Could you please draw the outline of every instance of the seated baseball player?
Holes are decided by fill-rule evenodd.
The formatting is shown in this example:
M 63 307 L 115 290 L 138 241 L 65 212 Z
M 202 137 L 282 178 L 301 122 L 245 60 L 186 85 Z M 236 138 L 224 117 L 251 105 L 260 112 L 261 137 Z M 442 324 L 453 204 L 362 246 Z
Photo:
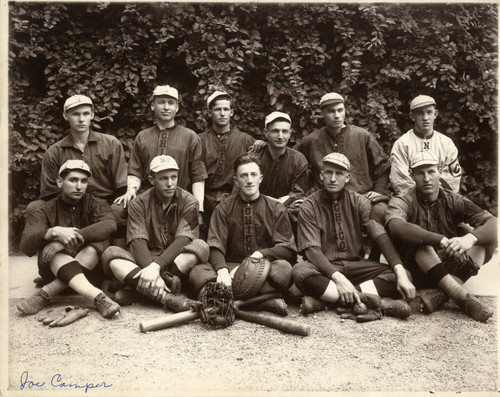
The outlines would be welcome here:
M 263 177 L 259 159 L 251 153 L 238 157 L 234 164 L 234 182 L 239 189 L 238 193 L 231 195 L 215 208 L 210 224 L 207 241 L 210 248 L 210 264 L 196 266 L 191 273 L 190 281 L 195 291 L 199 291 L 207 282 L 216 280 L 228 287 L 233 287 L 233 280 L 239 269 L 243 268 L 240 264 L 248 257 L 258 260 L 265 257 L 271 263 L 269 272 L 260 292 L 262 293 L 274 291 L 286 292 L 292 283 L 291 273 L 292 267 L 288 261 L 296 251 L 294 240 L 288 215 L 284 206 L 277 200 L 261 194 L 259 190 Z M 267 301 L 254 309 L 271 311 L 283 315 L 287 315 L 287 307 L 282 298 Z M 234 295 L 237 300 L 240 293 L 233 288 Z
M 137 297 L 132 291 L 137 291 L 148 297 L 165 304 L 169 309 L 176 311 L 188 310 L 193 302 L 181 295 L 176 295 L 181 289 L 183 280 L 187 280 L 191 270 L 196 264 L 207 262 L 209 251 L 207 244 L 198 238 L 199 229 L 198 216 L 198 203 L 192 194 L 177 186 L 180 171 L 177 163 L 171 156 L 161 155 L 153 158 L 150 167 L 149 183 L 153 186 L 131 202 L 128 209 L 127 240 L 128 251 L 118 247 L 109 247 L 105 252 L 102 259 L 105 272 L 112 275 L 120 282 L 131 288 L 132 290 L 106 291 L 113 298 L 123 305 L 132 304 Z
M 176 124 L 175 117 L 179 109 L 179 97 L 178 90 L 170 86 L 157 86 L 153 92 L 151 108 L 154 114 L 155 125 L 139 132 L 135 139 L 128 165 L 127 192 L 114 201 L 122 206 L 123 212 L 122 216 L 126 217 L 125 209 L 136 196 L 152 187 L 149 181 L 149 166 L 154 157 L 161 155 L 168 155 L 174 158 L 180 166 L 177 185 L 181 188 L 186 190 L 190 189 L 199 204 L 199 224 L 203 223 L 203 212 L 205 181 L 207 177 L 206 169 L 201 157 L 202 153 L 201 141 L 198 135 L 192 130 Z
M 90 283 L 87 277 L 96 266 L 105 247 L 110 244 L 107 240 L 116 230 L 116 222 L 109 206 L 106 201 L 94 197 L 86 192 L 91 174 L 89 166 L 83 160 L 68 160 L 60 168 L 56 182 L 60 190 L 59 195 L 27 215 L 21 243 L 21 250 L 29 256 L 39 253 L 38 258 L 39 273 L 46 283 L 36 294 L 20 303 L 16 308 L 25 315 L 35 314 L 50 303 L 51 299 L 70 286 L 77 293 L 93 301 L 104 318 L 111 318 L 120 310 L 120 306 L 111 300 L 99 289 Z
M 458 159 L 458 149 L 450 138 L 434 130 L 434 123 L 438 115 L 435 101 L 431 96 L 419 95 L 410 102 L 410 117 L 414 123 L 414 127 L 399 138 L 394 144 L 391 151 L 391 163 L 390 180 L 395 193 L 399 195 L 406 195 L 415 184 L 410 173 L 410 160 L 418 153 L 424 151 L 431 151 L 438 161 L 441 172 L 441 186 L 455 193 L 459 192 L 462 171 Z
M 470 317 L 479 321 L 486 321 L 494 313 L 490 307 L 469 293 L 461 285 L 470 277 L 477 274 L 481 265 L 490 260 L 497 240 L 497 219 L 487 211 L 483 210 L 466 198 L 440 187 L 441 174 L 438 160 L 430 150 L 414 154 L 410 165 L 412 177 L 416 184 L 407 195 L 391 198 L 386 216 L 387 226 L 412 275 L 417 288 L 434 288 L 435 290 L 421 296 L 424 313 L 432 313 L 450 298 Z M 466 222 L 473 228 L 472 232 L 460 236 L 456 229 L 460 222 Z
M 215 205 L 224 193 L 231 193 L 233 186 L 233 166 L 235 159 L 244 154 L 251 148 L 254 142 L 254 138 L 249 135 L 231 127 L 230 122 L 234 112 L 232 108 L 232 98 L 228 93 L 220 91 L 216 91 L 207 98 L 207 106 L 211 120 L 211 128 L 199 135 L 202 143 L 202 158 L 208 174 L 208 177 L 205 182 L 205 197 L 204 210 L 205 218 L 208 226 Z
M 298 249 L 308 259 L 294 266 L 292 274 L 296 285 L 305 295 L 301 309 L 303 314 L 323 308 L 326 302 L 349 306 L 363 302 L 367 306 L 377 310 L 355 319 L 359 321 L 367 321 L 380 318 L 382 314 L 403 318 L 410 316 L 410 307 L 404 300 L 395 298 L 413 299 L 415 295 L 415 288 L 409 279 L 401 260 L 383 226 L 370 218 L 370 201 L 365 197 L 345 187 L 350 177 L 350 162 L 342 153 L 331 153 L 323 158 L 323 164 L 320 176 L 323 188 L 305 199 L 298 216 Z M 362 227 L 379 246 L 389 264 L 384 264 L 364 258 L 362 235 Z

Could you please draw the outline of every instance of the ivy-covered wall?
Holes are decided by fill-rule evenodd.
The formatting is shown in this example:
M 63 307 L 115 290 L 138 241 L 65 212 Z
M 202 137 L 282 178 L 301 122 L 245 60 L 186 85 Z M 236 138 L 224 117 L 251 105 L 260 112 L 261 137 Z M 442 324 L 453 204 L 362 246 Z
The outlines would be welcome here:
M 234 125 L 256 137 L 262 134 L 264 115 L 273 110 L 284 110 L 292 116 L 295 141 L 322 125 L 318 104 L 321 94 L 335 90 L 346 96 L 348 121 L 373 131 L 388 152 L 394 140 L 412 126 L 408 115 L 410 99 L 419 94 L 432 95 L 437 100 L 440 113 L 435 128 L 451 137 L 458 147 L 464 172 L 462 191 L 482 206 L 496 213 L 497 171 L 497 22 L 497 4 L 268 4 L 250 3 L 228 4 L 192 3 L 65 3 L 21 2 L 9 4 L 9 77 L 10 203 L 11 241 L 15 244 L 23 225 L 24 208 L 38 195 L 41 159 L 47 147 L 65 134 L 66 124 L 62 117 L 62 105 L 68 96 L 77 93 L 86 94 L 94 100 L 96 112 L 93 128 L 120 138 L 128 154 L 136 133 L 153 122 L 149 108 L 150 95 L 157 84 L 171 84 L 180 90 L 182 101 L 177 121 L 201 133 L 207 125 L 205 99 L 216 88 L 225 88 L 235 99 Z

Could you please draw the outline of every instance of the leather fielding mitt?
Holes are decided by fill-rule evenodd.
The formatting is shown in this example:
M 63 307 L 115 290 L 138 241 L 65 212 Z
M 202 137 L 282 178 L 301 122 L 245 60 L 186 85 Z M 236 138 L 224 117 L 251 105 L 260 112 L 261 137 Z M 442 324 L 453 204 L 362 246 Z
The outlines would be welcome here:
M 234 296 L 237 299 L 245 300 L 256 296 L 269 274 L 271 264 L 268 259 L 264 258 L 247 257 L 243 260 L 241 265 L 239 266 L 234 275 L 232 284 L 232 288 Z

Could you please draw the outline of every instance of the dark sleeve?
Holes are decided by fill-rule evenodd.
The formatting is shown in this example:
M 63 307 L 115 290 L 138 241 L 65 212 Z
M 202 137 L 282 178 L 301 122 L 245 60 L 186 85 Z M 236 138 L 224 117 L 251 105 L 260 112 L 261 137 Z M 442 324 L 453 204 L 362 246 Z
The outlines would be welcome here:
M 142 136 L 140 132 L 136 137 L 134 141 L 131 153 L 128 164 L 128 174 L 133 175 L 137 177 L 142 181 L 146 176 L 147 170 L 143 169 L 141 161 L 141 142 Z
M 374 182 L 374 191 L 381 193 L 385 193 L 389 179 L 390 162 L 387 156 L 382 148 L 378 143 L 375 138 L 370 132 L 368 138 L 366 145 L 366 149 L 368 154 L 369 161 L 371 162 L 370 167 L 370 171 L 372 175 Z
M 211 219 L 208 233 L 207 242 L 210 248 L 210 252 L 212 252 L 212 248 L 216 248 L 224 255 L 226 254 L 228 237 L 228 230 L 226 210 L 227 207 L 226 202 L 218 205 L 215 209 L 212 215 Z
M 270 204 L 274 223 L 273 233 L 271 247 L 258 250 L 267 258 L 271 260 L 270 258 L 279 259 L 289 259 L 292 255 L 287 251 L 296 252 L 296 247 L 291 225 L 288 213 L 285 207 L 280 202 L 276 201 Z M 290 257 L 284 258 L 278 255 L 285 253 L 286 251 Z M 287 250 L 283 250 L 284 247 Z
M 55 149 L 49 150 L 43 155 L 40 178 L 41 185 L 40 190 L 40 198 L 47 200 L 48 199 L 58 194 L 59 190 L 56 182 L 58 171 L 60 166 L 56 158 Z
M 146 211 L 145 207 L 146 203 L 141 200 L 141 195 L 129 204 L 128 208 L 127 227 L 127 244 L 130 244 L 133 240 L 138 239 L 143 239 L 149 242 L 149 235 L 148 228 L 146 224 Z
M 497 220 L 493 215 L 479 207 L 470 200 L 464 197 L 461 197 L 463 204 L 463 221 L 475 228 L 472 234 L 474 234 L 478 240 L 477 244 L 482 244 L 493 243 L 497 241 Z
M 493 243 L 497 241 L 497 232 L 498 234 L 497 223 L 498 223 L 496 218 L 492 217 L 486 221 L 483 225 L 473 231 L 472 233 L 478 239 L 477 244 L 481 245 L 484 244 Z
M 343 267 L 338 265 L 332 264 L 325 256 L 319 247 L 313 247 L 311 246 L 304 251 L 308 261 L 312 263 L 324 276 L 330 279 L 333 273 L 337 272 L 343 272 Z
M 115 232 L 117 228 L 117 224 L 115 219 L 106 219 L 88 226 L 84 228 L 78 230 L 78 232 L 84 239 L 85 243 L 95 242 L 102 241 L 107 239 Z
M 25 227 L 22 234 L 20 247 L 22 252 L 29 256 L 33 256 L 41 249 L 45 246 L 47 242 L 44 237 L 50 226 L 47 218 L 44 212 L 40 208 L 26 214 Z
M 301 206 L 298 215 L 298 225 L 297 229 L 298 251 L 301 252 L 309 248 L 314 247 L 321 249 L 321 232 L 311 200 L 306 200 Z
M 191 239 L 187 237 L 182 236 L 176 238 L 160 256 L 154 257 L 154 261 L 159 264 L 162 269 L 166 269 L 170 264 L 174 262 L 175 258 L 179 255 L 184 247 L 191 242 Z
M 200 137 L 193 132 L 192 143 L 190 149 L 190 167 L 189 174 L 191 183 L 199 182 L 205 180 L 208 176 L 202 157 L 202 145 Z
M 258 251 L 271 262 L 278 259 L 288 260 L 292 258 L 293 252 L 292 250 L 286 247 L 274 247 L 272 248 L 262 249 Z
M 147 240 L 139 238 L 131 241 L 128 247 L 137 264 L 140 268 L 144 268 L 150 265 L 153 260 L 147 245 Z
M 394 268 L 395 265 L 403 263 L 401 259 L 392 242 L 387 233 L 378 237 L 375 241 L 382 252 L 388 263 L 391 268 Z
M 292 190 L 288 194 L 289 196 L 293 196 L 298 199 L 304 196 L 309 189 L 309 185 L 308 166 L 307 160 L 302 156 L 297 158 L 296 169 L 292 185 Z
M 374 191 L 381 194 L 385 194 L 387 189 L 387 186 L 389 182 L 389 174 L 390 168 L 386 168 L 388 169 L 378 177 L 375 178 L 373 190 Z
M 112 143 L 113 147 L 113 154 L 111 160 L 111 173 L 113 176 L 114 190 L 126 188 L 127 186 L 127 165 L 124 152 L 123 147 L 121 143 L 118 139 L 113 139 Z
M 209 261 L 212 266 L 216 272 L 221 269 L 223 268 L 227 268 L 227 264 L 224 255 L 219 249 L 211 247 L 210 250 L 210 256 Z
M 440 242 L 445 236 L 428 231 L 415 224 L 410 223 L 396 218 L 388 220 L 387 226 L 392 236 L 401 241 L 417 245 L 425 245 L 438 246 Z

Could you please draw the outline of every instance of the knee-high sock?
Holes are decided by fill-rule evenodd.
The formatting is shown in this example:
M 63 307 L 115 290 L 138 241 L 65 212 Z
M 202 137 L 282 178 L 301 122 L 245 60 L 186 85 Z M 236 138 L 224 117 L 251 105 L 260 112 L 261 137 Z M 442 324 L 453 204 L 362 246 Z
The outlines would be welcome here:
M 187 277 L 192 269 L 197 263 L 198 259 L 196 255 L 192 253 L 180 253 L 175 259 L 173 264 L 168 268 L 171 273 L 180 277 Z
M 333 281 L 322 275 L 316 275 L 306 278 L 303 282 L 303 288 L 305 295 L 309 295 L 327 302 L 335 303 L 339 297 L 338 291 L 336 285 Z
M 83 248 L 83 249 L 79 251 L 75 258 L 83 267 L 89 270 L 93 270 L 99 262 L 99 256 L 95 248 L 91 246 L 87 246 Z
M 449 273 L 439 257 L 433 247 L 429 246 L 424 246 L 417 251 L 415 258 L 416 261 L 421 270 L 443 290 L 449 297 L 455 301 L 461 301 L 466 298 L 467 292 Z
M 115 277 L 121 282 L 133 288 L 133 289 L 137 289 L 139 278 L 132 278 L 141 270 L 139 266 L 132 262 L 124 259 L 113 259 L 109 265 L 112 272 Z

